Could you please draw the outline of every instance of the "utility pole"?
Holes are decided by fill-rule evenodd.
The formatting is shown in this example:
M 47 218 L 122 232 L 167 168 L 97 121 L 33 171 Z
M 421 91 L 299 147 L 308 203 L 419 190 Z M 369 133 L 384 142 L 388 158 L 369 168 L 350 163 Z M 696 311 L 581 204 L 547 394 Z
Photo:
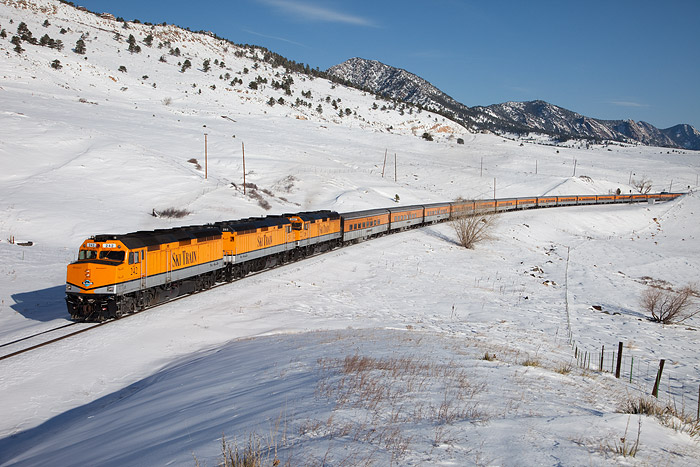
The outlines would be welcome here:
M 245 157 L 244 144 L 242 141 L 242 149 L 243 169 L 243 190 L 244 196 L 246 193 L 246 183 L 245 178 L 246 174 L 245 165 Z
M 673 192 L 672 191 L 673 178 L 672 180 L 671 178 L 669 189 L 669 193 Z
M 578 160 L 574 159 L 573 174 L 574 178 L 575 176 L 577 161 Z
M 535 174 L 539 173 L 538 172 L 538 162 L 536 159 L 536 167 Z
M 383 167 L 382 172 L 382 178 L 384 178 L 386 164 L 387 154 L 388 149 L 385 149 L 385 154 Z
M 494 178 L 494 186 L 493 184 L 494 188 L 494 200 L 496 200 L 496 178 Z
M 207 138 L 208 134 L 206 133 L 204 134 L 205 140 L 205 179 L 209 178 L 208 177 L 208 162 L 207 143 Z
M 397 156 L 395 152 L 395 184 L 397 181 Z

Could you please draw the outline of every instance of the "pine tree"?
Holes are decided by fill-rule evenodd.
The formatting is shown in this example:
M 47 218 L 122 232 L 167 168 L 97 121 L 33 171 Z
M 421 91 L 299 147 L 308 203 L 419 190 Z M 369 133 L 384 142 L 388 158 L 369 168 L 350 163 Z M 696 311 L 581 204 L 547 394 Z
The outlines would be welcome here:
M 144 40 L 144 44 L 151 48 L 152 45 L 153 38 L 152 34 L 148 34 Z
M 203 63 L 203 70 L 204 72 L 208 72 L 210 69 L 210 59 L 205 59 Z
M 186 59 L 182 65 L 181 70 L 183 73 L 189 68 L 191 67 L 191 63 L 189 59 Z
M 127 41 L 129 45 L 128 47 L 128 51 L 133 54 L 134 53 L 139 53 L 141 50 L 140 46 L 136 45 L 136 40 L 132 33 L 131 35 L 130 33 L 128 40 Z
M 62 68 L 62 66 L 60 62 L 60 60 L 56 59 L 51 62 L 51 66 L 53 69 L 57 69 L 57 70 Z
M 83 39 L 79 39 L 76 43 L 74 50 L 75 53 L 83 55 L 86 53 L 86 48 L 85 43 Z
M 15 45 L 14 50 L 16 53 L 21 54 L 24 50 L 26 50 L 21 47 L 21 40 L 19 36 L 13 36 L 11 39 L 11 43 Z

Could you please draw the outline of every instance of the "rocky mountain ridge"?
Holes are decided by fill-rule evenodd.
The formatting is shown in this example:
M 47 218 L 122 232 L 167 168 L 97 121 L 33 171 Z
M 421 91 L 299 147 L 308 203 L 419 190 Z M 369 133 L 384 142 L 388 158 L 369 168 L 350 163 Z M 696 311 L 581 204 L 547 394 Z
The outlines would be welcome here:
M 665 129 L 659 129 L 648 123 L 629 120 L 604 120 L 591 118 L 541 100 L 525 102 L 509 102 L 487 106 L 469 107 L 458 102 L 425 80 L 410 72 L 375 61 L 358 58 L 352 58 L 327 70 L 328 74 L 350 84 L 378 94 L 419 105 L 446 115 L 474 131 L 486 130 L 502 134 L 511 133 L 521 134 L 538 133 L 549 135 L 561 141 L 572 139 L 583 139 L 597 142 L 614 141 L 664 147 L 669 147 L 695 150 L 700 149 L 700 132 L 690 125 L 682 124 Z

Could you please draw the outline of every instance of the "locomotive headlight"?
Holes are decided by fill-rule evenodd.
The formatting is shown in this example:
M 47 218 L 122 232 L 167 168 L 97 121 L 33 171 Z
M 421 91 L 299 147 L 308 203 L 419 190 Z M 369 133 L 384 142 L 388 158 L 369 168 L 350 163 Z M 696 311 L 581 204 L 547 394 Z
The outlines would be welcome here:
M 88 268 L 85 272 L 85 277 L 90 277 L 90 271 Z

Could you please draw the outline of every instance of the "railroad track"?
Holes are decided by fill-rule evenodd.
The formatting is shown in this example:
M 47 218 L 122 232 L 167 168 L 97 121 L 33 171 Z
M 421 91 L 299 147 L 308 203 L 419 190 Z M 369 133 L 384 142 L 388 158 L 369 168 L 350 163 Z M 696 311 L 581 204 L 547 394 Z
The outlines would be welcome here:
M 11 341 L 0 345 L 0 360 L 4 360 L 24 353 L 68 338 L 82 333 L 111 322 L 112 321 L 107 321 L 100 323 L 87 323 L 73 322 Z
M 123 316 L 117 319 L 112 319 L 97 323 L 91 322 L 72 322 L 53 328 L 15 339 L 9 342 L 0 344 L 0 361 L 14 357 L 22 354 L 86 332 L 105 325 L 131 317 L 155 307 L 197 295 L 201 291 L 196 293 L 179 296 L 162 303 L 155 304 L 142 310 L 137 311 Z M 231 282 L 222 282 L 218 283 L 206 290 L 211 290 L 241 280 L 251 278 L 277 268 L 297 263 L 307 259 L 311 259 L 321 255 L 324 253 L 316 253 L 300 260 L 279 265 L 266 269 L 249 273 L 245 277 L 236 279 Z

